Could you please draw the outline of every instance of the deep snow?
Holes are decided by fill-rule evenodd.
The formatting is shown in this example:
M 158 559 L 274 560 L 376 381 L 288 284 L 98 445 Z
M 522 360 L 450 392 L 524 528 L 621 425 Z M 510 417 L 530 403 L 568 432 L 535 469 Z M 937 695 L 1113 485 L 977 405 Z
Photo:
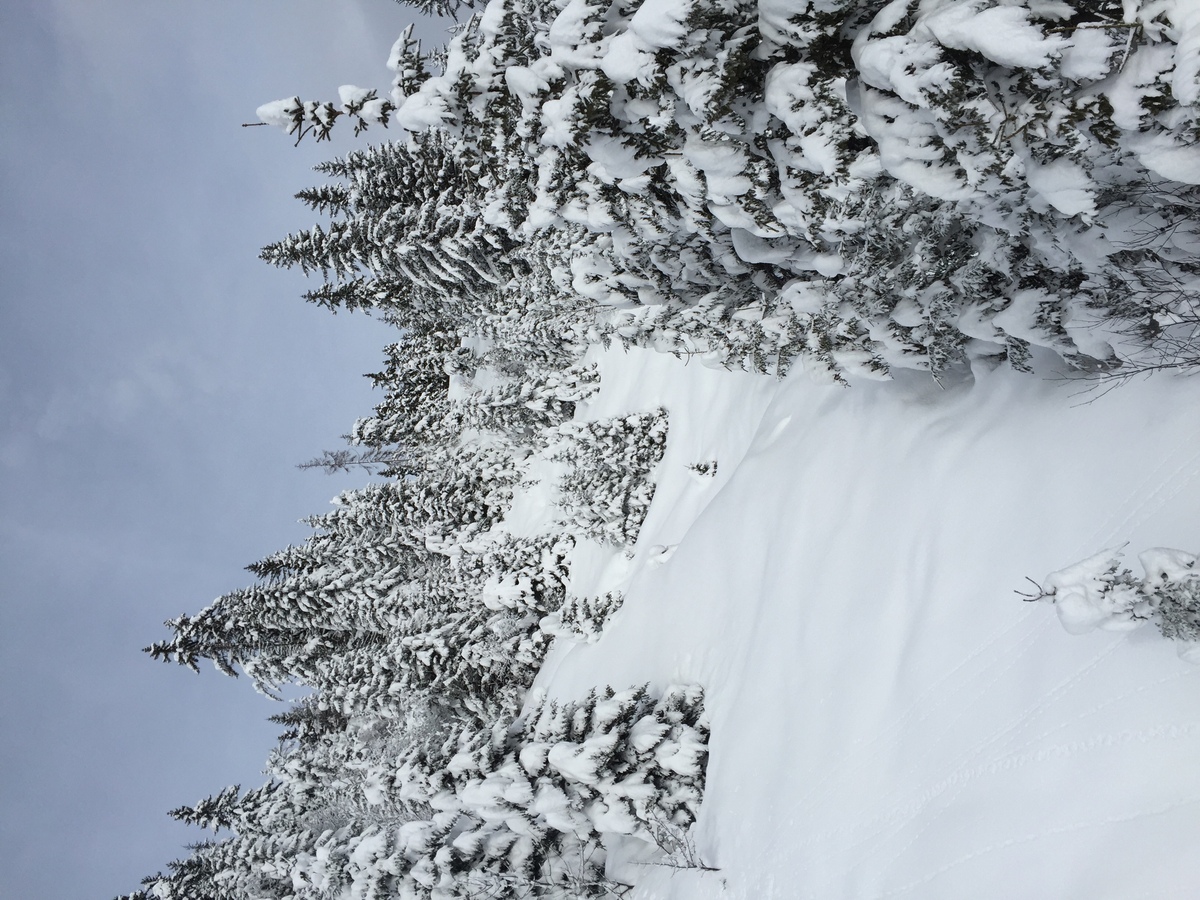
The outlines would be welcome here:
M 1200 379 L 1159 376 L 1081 395 L 1081 385 L 998 370 L 946 390 L 921 375 L 845 388 L 815 384 L 799 372 L 782 381 L 709 369 L 657 353 L 614 349 L 599 355 L 603 387 L 579 417 L 596 418 L 665 406 L 672 416 L 658 490 L 631 560 L 596 549 L 576 558 L 575 590 L 589 595 L 622 588 L 626 600 L 597 644 L 556 643 L 538 681 L 555 696 L 574 699 L 598 684 L 700 682 L 713 728 L 706 797 L 696 831 L 697 850 L 713 871 L 630 864 L 638 898 L 698 900 L 705 898 L 1005 898 L 1163 898 L 1200 896 L 1200 668 L 1184 662 L 1156 632 L 1067 634 L 1049 604 L 1020 602 L 1029 582 L 1115 544 L 1197 549 L 1200 516 Z M 535 518 L 541 499 L 530 494 L 509 519 Z M 717 460 L 716 477 L 698 475 L 689 464 Z

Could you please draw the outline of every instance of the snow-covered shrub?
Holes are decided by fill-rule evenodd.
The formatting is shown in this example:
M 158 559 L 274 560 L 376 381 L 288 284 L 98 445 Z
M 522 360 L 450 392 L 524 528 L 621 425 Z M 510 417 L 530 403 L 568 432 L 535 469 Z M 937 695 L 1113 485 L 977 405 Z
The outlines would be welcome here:
M 1165 637 L 1191 643 L 1200 641 L 1200 571 L 1196 555 L 1177 550 L 1156 547 L 1138 555 L 1144 574 L 1140 579 L 1120 563 L 1121 551 L 1117 548 L 1108 550 L 1047 576 L 1036 599 L 1046 599 L 1053 602 L 1064 628 L 1072 634 L 1080 634 L 1098 628 L 1117 631 L 1132 630 L 1152 620 Z M 1192 655 L 1192 648 L 1185 648 L 1182 652 Z
M 665 451 L 668 424 L 666 409 L 588 422 L 572 422 L 561 427 L 551 458 L 569 466 L 558 484 L 563 526 L 601 543 L 631 546 L 635 543 L 654 494 L 654 483 L 650 477 Z
M 1152 596 L 1158 603 L 1156 610 L 1159 627 L 1165 637 L 1191 642 L 1200 641 L 1200 579 L 1193 578 L 1186 581 L 1175 581 L 1157 586 Z

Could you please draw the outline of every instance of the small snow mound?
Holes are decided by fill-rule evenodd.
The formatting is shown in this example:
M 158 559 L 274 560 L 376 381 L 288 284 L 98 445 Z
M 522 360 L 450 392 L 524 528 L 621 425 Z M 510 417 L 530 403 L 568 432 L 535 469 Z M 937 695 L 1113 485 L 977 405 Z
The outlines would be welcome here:
M 1042 166 L 1029 160 L 1026 166 L 1028 184 L 1051 206 L 1068 216 L 1080 214 L 1088 218 L 1096 213 L 1094 184 L 1082 167 L 1064 157 Z
M 661 565 L 668 561 L 674 553 L 677 548 L 678 544 L 671 544 L 669 545 L 655 545 L 649 548 L 648 555 L 648 565 L 655 566 Z
M 1178 653 L 1179 657 L 1186 662 L 1195 665 L 1200 665 L 1200 642 L 1188 642 L 1180 646 Z

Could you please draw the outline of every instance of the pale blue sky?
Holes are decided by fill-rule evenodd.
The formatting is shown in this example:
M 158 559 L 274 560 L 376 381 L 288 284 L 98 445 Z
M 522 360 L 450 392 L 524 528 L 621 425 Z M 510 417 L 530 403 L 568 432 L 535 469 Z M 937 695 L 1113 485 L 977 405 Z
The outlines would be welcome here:
M 315 221 L 291 194 L 320 180 L 309 167 L 354 143 L 295 147 L 277 130 L 239 128 L 262 102 L 290 95 L 335 99 L 338 84 L 388 87 L 387 51 L 411 12 L 386 0 L 5 0 L 0 9 L 0 598 L 0 898 L 106 898 L 130 890 L 202 836 L 168 820 L 165 811 L 233 783 L 254 784 L 278 728 L 264 720 L 274 709 L 245 683 L 153 663 L 139 648 L 166 635 L 161 620 L 199 608 L 250 579 L 241 567 L 305 535 L 297 519 L 323 510 L 335 492 L 359 480 L 298 471 L 293 465 L 332 447 L 374 400 L 364 373 L 377 369 L 387 332 L 367 319 L 331 315 L 302 302 L 303 280 L 257 261 L 258 247 Z

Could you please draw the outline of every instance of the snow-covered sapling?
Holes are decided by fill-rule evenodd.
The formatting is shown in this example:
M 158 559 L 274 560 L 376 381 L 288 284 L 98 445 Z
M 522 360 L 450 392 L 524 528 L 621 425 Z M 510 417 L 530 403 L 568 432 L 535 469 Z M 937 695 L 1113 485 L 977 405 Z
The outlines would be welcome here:
M 1200 661 L 1200 570 L 1196 555 L 1175 549 L 1151 548 L 1138 556 L 1145 575 L 1139 580 L 1130 569 L 1121 565 L 1121 548 L 1112 548 L 1048 575 L 1029 600 L 1048 600 L 1054 604 L 1063 627 L 1071 634 L 1082 634 L 1095 629 L 1127 632 L 1153 620 L 1165 637 L 1185 642 L 1190 645 L 1181 649 L 1181 655 Z

